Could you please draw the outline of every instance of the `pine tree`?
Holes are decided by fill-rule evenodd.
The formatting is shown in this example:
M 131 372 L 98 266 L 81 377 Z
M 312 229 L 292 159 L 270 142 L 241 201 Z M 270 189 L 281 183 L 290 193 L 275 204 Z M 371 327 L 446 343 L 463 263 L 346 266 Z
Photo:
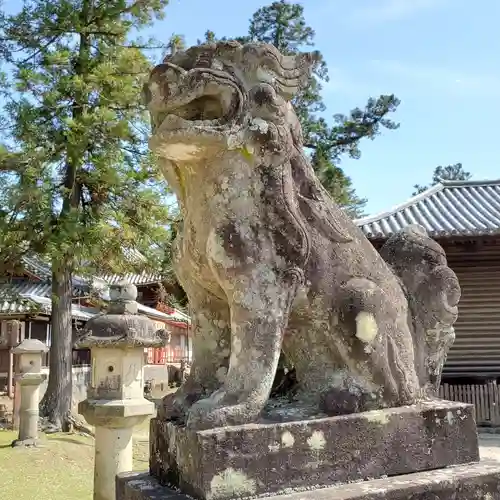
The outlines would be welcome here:
M 42 413 L 55 425 L 64 428 L 70 416 L 71 402 L 72 326 L 72 278 L 75 273 L 93 273 L 96 269 L 122 273 L 129 266 L 143 266 L 149 262 L 153 268 L 159 261 L 154 255 L 157 244 L 168 239 L 169 214 L 165 202 L 164 183 L 157 184 L 158 174 L 147 149 L 148 117 L 141 103 L 140 93 L 151 66 L 143 50 L 152 47 L 151 42 L 131 41 L 131 35 L 163 15 L 167 0 L 28 0 L 16 15 L 2 15 L 0 29 L 1 50 L 9 64 L 9 77 L 4 89 L 8 94 L 3 121 L 9 123 L 8 148 L 0 154 L 5 190 L 0 201 L 0 253 L 9 260 L 8 246 L 13 241 L 44 253 L 52 266 L 52 338 L 48 388 L 41 404 Z M 146 262 L 129 262 L 123 249 L 137 249 L 147 257 Z
M 461 162 L 445 166 L 440 166 L 436 167 L 433 173 L 432 181 L 430 186 L 422 186 L 418 184 L 414 185 L 414 191 L 412 195 L 414 196 L 421 193 L 433 186 L 443 181 L 463 181 L 468 180 L 472 177 L 471 173 L 464 170 Z
M 170 37 L 170 40 L 167 49 L 168 49 L 168 53 L 173 54 L 178 51 L 186 48 L 186 45 L 185 40 L 183 36 L 179 34 L 175 34 Z

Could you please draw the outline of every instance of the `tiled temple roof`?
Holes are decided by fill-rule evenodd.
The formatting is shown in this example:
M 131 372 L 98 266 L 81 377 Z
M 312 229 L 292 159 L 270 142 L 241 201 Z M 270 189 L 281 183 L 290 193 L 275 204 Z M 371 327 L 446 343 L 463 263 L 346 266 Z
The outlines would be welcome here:
M 51 295 L 52 291 L 50 281 L 39 282 L 19 279 L 9 283 L 0 284 L 0 314 L 8 315 L 37 313 L 46 314 L 50 314 L 51 310 Z M 189 324 L 190 320 L 189 316 L 180 311 L 173 309 L 169 312 L 159 311 L 139 303 L 138 305 L 139 312 L 155 320 L 161 321 L 174 324 L 179 323 Z M 72 317 L 78 319 L 87 320 L 100 312 L 98 309 L 72 304 Z M 102 298 L 107 301 L 110 298 L 106 291 Z
M 115 284 L 123 280 L 136 285 L 144 285 L 157 283 L 163 280 L 160 273 L 143 272 L 134 275 L 133 273 L 121 275 L 115 274 L 107 274 L 99 275 L 97 278 L 102 280 L 109 284 Z M 51 270 L 50 263 L 45 260 L 41 257 L 34 255 L 27 255 L 22 258 L 25 269 L 33 275 L 43 280 L 51 279 Z M 139 251 L 124 250 L 125 256 L 130 260 L 141 260 L 145 258 Z M 88 280 L 74 275 L 73 279 L 74 285 L 84 287 L 88 286 Z
M 24 280 L 16 280 L 13 282 L 0 284 L 0 314 L 6 315 L 27 314 L 41 313 L 49 315 L 51 311 L 51 300 L 52 288 L 50 282 L 45 281 L 39 282 Z M 95 309 L 72 304 L 72 314 L 73 318 L 86 321 L 100 311 Z
M 431 237 L 469 236 L 479 236 L 500 234 L 500 179 L 491 181 L 444 181 L 411 198 L 407 201 L 386 212 L 355 220 L 355 222 L 369 239 L 386 239 L 406 226 L 412 224 L 418 224 L 424 227 Z
M 100 275 L 99 278 L 105 281 L 109 284 L 115 284 L 123 280 L 124 280 L 135 285 L 146 285 L 161 282 L 163 278 L 161 274 L 157 273 L 148 273 L 144 272 L 139 274 L 130 274 L 120 275 L 112 274 Z
M 15 279 L 10 283 L 0 283 L 0 314 L 24 314 L 39 310 L 50 315 L 51 285 L 50 281 L 51 275 L 51 268 L 49 263 L 41 257 L 36 255 L 23 256 L 23 264 L 28 272 L 42 281 L 36 281 L 25 279 Z M 139 274 L 113 275 L 104 275 L 89 279 L 73 276 L 73 297 L 76 298 L 88 295 L 93 287 L 97 289 L 104 300 L 109 300 L 108 293 L 109 286 L 123 280 L 136 285 L 146 285 L 160 282 L 162 278 L 160 274 L 143 272 Z M 190 317 L 179 310 L 173 309 L 169 312 L 162 312 L 139 303 L 139 311 L 153 319 L 173 324 L 190 324 Z M 88 319 L 98 311 L 90 309 L 84 311 L 82 307 L 73 305 L 73 317 L 81 319 Z M 136 251 L 129 251 L 126 255 L 129 259 L 139 260 L 146 258 Z

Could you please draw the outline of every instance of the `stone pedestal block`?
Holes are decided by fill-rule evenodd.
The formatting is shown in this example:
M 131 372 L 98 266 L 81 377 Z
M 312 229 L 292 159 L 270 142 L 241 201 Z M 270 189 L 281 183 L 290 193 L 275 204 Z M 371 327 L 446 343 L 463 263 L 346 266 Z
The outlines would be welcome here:
M 194 431 L 155 419 L 151 425 L 151 437 L 150 464 L 151 474 L 165 484 L 171 485 L 196 498 L 204 500 L 228 500 L 235 497 L 277 493 L 288 489 L 322 487 L 353 481 L 406 474 L 479 461 L 477 435 L 472 406 L 460 403 L 439 401 L 418 405 L 321 419 L 282 423 L 262 423 L 200 431 Z
M 430 471 L 395 477 L 373 480 L 320 489 L 312 488 L 275 496 L 265 496 L 266 500 L 471 500 L 475 499 L 488 500 L 500 500 L 500 462 L 487 462 L 460 466 L 456 466 L 436 471 Z M 117 477 L 116 500 L 189 500 L 190 497 L 163 486 L 154 478 L 145 473 L 125 473 Z

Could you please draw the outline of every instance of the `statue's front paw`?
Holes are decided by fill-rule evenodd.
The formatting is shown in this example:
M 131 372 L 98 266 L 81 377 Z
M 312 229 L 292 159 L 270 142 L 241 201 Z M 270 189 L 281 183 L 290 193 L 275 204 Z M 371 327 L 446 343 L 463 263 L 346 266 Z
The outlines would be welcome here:
M 162 400 L 160 405 L 158 409 L 158 417 L 162 420 L 182 420 L 184 417 L 187 409 L 186 409 L 182 399 L 177 396 L 173 393 L 165 396 Z
M 260 408 L 253 409 L 252 405 L 246 404 L 240 401 L 238 395 L 226 393 L 224 390 L 219 390 L 208 398 L 200 400 L 189 409 L 187 417 L 187 427 L 194 430 L 198 430 L 235 425 L 241 425 L 253 421 L 260 411 Z
M 227 419 L 225 416 L 224 407 L 216 407 L 207 400 L 202 400 L 192 406 L 188 412 L 186 426 L 192 430 L 201 430 L 226 426 L 227 425 Z
M 158 410 L 158 417 L 162 420 L 184 422 L 188 411 L 195 401 L 199 400 L 202 395 L 198 392 L 186 392 L 181 388 L 175 393 L 166 395 L 162 400 Z

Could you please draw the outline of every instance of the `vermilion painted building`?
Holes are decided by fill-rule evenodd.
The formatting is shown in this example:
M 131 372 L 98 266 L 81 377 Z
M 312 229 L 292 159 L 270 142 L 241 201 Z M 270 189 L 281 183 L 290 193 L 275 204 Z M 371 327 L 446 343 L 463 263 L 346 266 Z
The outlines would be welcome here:
M 17 342 L 24 338 L 35 338 L 44 342 L 50 346 L 51 338 L 50 318 L 51 314 L 51 274 L 49 265 L 38 257 L 32 256 L 23 258 L 23 271 L 5 279 L 0 285 L 0 381 L 7 378 L 9 373 L 9 365 L 12 361 L 10 354 L 10 344 Z M 189 316 L 178 310 L 165 306 L 157 299 L 160 276 L 144 273 L 135 275 L 119 276 L 112 275 L 95 278 L 91 284 L 86 280 L 76 277 L 74 281 L 72 314 L 73 318 L 73 333 L 74 339 L 89 318 L 101 312 L 90 294 L 91 288 L 99 290 L 103 299 L 106 300 L 107 288 L 112 284 L 124 279 L 136 285 L 138 290 L 139 313 L 147 316 L 156 322 L 158 329 L 165 328 L 172 333 L 170 345 L 163 349 L 152 349 L 147 352 L 148 364 L 164 365 L 168 363 L 179 364 L 182 358 L 191 361 L 192 347 Z M 84 366 L 90 363 L 89 351 L 74 349 L 73 354 L 73 362 L 75 366 Z M 48 354 L 43 362 L 48 367 Z

